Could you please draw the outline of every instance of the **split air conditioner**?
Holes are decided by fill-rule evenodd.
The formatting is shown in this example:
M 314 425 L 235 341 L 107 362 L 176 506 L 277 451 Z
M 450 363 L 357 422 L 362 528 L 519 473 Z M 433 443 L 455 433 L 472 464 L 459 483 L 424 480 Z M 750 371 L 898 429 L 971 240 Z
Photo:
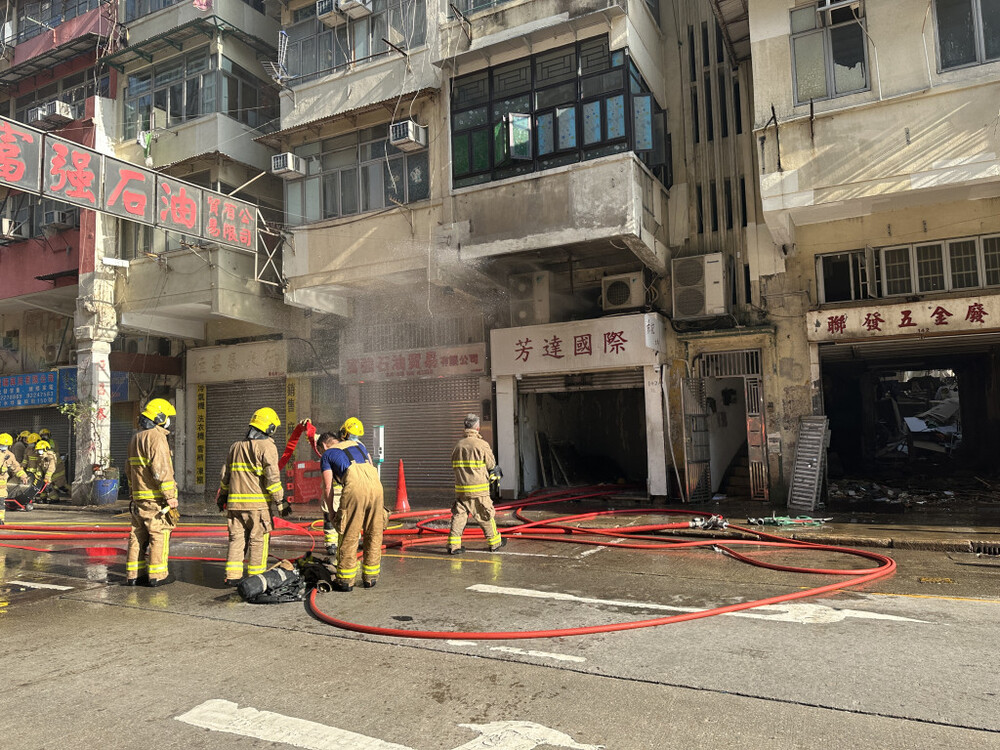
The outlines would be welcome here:
M 550 284 L 551 274 L 547 271 L 538 271 L 531 273 L 511 275 L 509 279 L 509 293 L 511 326 L 516 327 L 548 323 L 550 319 Z
M 76 212 L 71 210 L 50 210 L 43 213 L 42 227 L 59 230 L 73 227 L 76 223 Z
M 706 255 L 672 259 L 673 316 L 675 320 L 685 320 L 712 317 L 728 313 L 727 274 L 726 258 L 721 252 Z
M 298 177 L 306 175 L 307 171 L 305 161 L 300 157 L 290 152 L 287 152 L 279 154 L 273 155 L 271 159 L 271 170 L 272 174 L 278 175 L 286 179 L 294 179 Z
M 337 0 L 337 9 L 343 14 L 352 19 L 364 18 L 372 14 L 372 0 Z
M 320 21 L 328 27 L 335 27 L 346 23 L 347 18 L 338 11 L 336 0 L 319 0 L 316 4 L 316 14 Z
M 0 240 L 5 240 L 9 241 L 20 240 L 29 238 L 29 232 L 27 222 L 19 221 L 14 218 L 0 218 Z
M 646 291 L 642 271 L 638 271 L 630 273 L 602 277 L 602 307 L 604 311 L 613 311 L 640 308 L 646 304 Z
M 401 151 L 414 151 L 426 148 L 427 144 L 427 129 L 412 120 L 406 120 L 400 122 L 392 123 L 390 129 L 390 143 Z

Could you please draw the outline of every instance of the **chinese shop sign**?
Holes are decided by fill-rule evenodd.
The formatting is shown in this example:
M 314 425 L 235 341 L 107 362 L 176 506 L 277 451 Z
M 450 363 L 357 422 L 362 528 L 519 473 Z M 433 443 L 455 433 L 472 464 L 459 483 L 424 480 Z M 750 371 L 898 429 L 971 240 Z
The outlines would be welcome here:
M 942 334 L 1000 328 L 1000 295 L 964 298 L 955 298 L 893 304 L 879 304 L 873 300 L 861 307 L 843 308 L 813 311 L 808 314 L 808 340 L 823 342 L 897 336 Z
M 495 330 L 491 334 L 492 375 L 509 375 L 547 373 L 570 373 L 658 364 L 659 353 L 665 351 L 664 330 L 660 316 L 652 313 L 624 316 L 615 316 L 572 322 Z
M 252 252 L 256 252 L 258 241 L 257 206 L 111 157 L 77 143 L 23 125 L 0 116 L 0 186 L 5 186 L 169 231 Z
M 346 356 L 341 363 L 342 377 L 352 381 L 378 381 L 485 374 L 486 351 L 484 343 L 462 346 L 380 352 L 355 356 Z
M 44 406 L 56 404 L 58 378 L 56 372 L 50 371 L 6 376 L 0 377 L 0 408 L 12 408 L 32 406 Z

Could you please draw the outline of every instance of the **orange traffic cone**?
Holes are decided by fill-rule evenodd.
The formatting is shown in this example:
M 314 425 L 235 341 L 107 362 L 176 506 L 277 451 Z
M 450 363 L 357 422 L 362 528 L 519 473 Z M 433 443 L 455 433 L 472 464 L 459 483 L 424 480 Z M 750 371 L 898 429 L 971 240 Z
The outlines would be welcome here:
M 398 470 L 397 497 L 395 509 L 396 512 L 409 512 L 410 508 L 405 481 L 404 467 L 402 458 L 400 459 Z

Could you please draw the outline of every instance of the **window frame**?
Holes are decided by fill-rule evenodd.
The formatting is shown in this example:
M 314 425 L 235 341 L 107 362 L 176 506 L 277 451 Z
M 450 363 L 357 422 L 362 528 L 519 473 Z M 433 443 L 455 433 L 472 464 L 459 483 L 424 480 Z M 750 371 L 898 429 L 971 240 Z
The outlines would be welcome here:
M 819 13 L 817 0 L 796 6 L 789 10 L 789 46 L 792 75 L 792 92 L 795 106 L 805 106 L 811 101 L 825 101 L 871 91 L 871 75 L 869 46 L 865 0 L 859 0 L 858 15 L 851 20 L 828 24 L 825 19 L 825 13 Z M 837 93 L 836 85 L 831 34 L 832 30 L 846 27 L 855 24 L 860 25 L 863 42 L 865 83 L 862 87 Z M 827 95 L 823 97 L 816 97 L 801 99 L 799 95 L 798 73 L 796 64 L 795 41 L 812 35 L 821 35 L 823 42 L 823 61 Z M 792 30 L 792 14 L 812 6 L 817 19 L 814 28 L 796 32 Z
M 883 271 L 880 287 L 881 297 L 893 297 L 919 295 L 933 295 L 949 293 L 962 293 L 970 291 L 1000 287 L 1000 246 L 995 252 L 998 260 L 993 268 L 988 268 L 985 244 L 987 240 L 1000 240 L 1000 234 L 993 233 L 975 236 L 965 236 L 926 241 L 904 245 L 894 245 L 880 248 L 878 252 L 881 267 Z M 970 286 L 959 286 L 955 284 L 955 271 L 952 250 L 953 246 L 969 242 L 975 242 L 975 272 L 978 284 Z M 889 292 L 885 260 L 886 252 L 907 249 L 909 290 L 904 292 Z M 941 289 L 923 289 L 918 258 L 918 249 L 940 246 Z M 996 278 L 996 283 L 989 283 L 988 278 L 991 272 Z M 963 273 L 972 273 L 971 269 Z
M 933 1 L 933 14 L 935 41 L 937 60 L 937 70 L 938 74 L 1000 62 L 1000 54 L 993 58 L 987 58 L 985 52 L 986 43 L 982 13 L 981 0 L 970 0 L 972 7 L 972 17 L 975 38 L 974 43 L 976 55 L 976 60 L 947 67 L 943 66 L 940 28 L 938 12 L 938 0 Z
M 815 255 L 815 264 L 819 304 L 840 304 L 875 299 L 882 296 L 881 263 L 882 254 L 869 247 Z M 846 257 L 849 267 L 850 299 L 831 301 L 827 299 L 826 276 L 824 268 L 824 260 Z

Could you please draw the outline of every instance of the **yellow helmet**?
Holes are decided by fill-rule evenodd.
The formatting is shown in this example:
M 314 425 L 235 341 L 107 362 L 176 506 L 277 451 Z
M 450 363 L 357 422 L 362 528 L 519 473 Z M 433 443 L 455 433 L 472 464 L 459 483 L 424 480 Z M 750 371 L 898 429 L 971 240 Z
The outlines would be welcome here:
M 0 436 L 0 446 L 9 446 L 13 445 L 14 440 L 10 434 L 6 433 L 2 433 Z
M 52 447 L 47 441 L 39 439 L 35 445 L 35 451 L 42 450 L 48 450 Z
M 257 429 L 267 435 L 272 435 L 281 422 L 277 414 L 271 407 L 264 407 L 255 411 L 249 423 L 249 426 Z
M 47 439 L 51 435 L 51 431 L 47 428 L 43 428 L 39 430 L 39 435 L 43 438 Z
M 25 440 L 28 445 L 37 443 L 41 439 L 39 434 L 35 433 L 30 433 Z
M 362 423 L 357 417 L 351 417 L 344 422 L 340 428 L 340 434 L 342 438 L 349 437 L 360 437 L 364 435 L 364 428 Z
M 31 433 L 27 430 L 22 430 L 18 435 L 18 439 L 24 439 L 28 437 Z
M 162 398 L 156 398 L 149 401 L 142 413 L 142 415 L 157 425 L 164 425 L 170 417 L 176 415 L 176 410 L 170 402 Z

